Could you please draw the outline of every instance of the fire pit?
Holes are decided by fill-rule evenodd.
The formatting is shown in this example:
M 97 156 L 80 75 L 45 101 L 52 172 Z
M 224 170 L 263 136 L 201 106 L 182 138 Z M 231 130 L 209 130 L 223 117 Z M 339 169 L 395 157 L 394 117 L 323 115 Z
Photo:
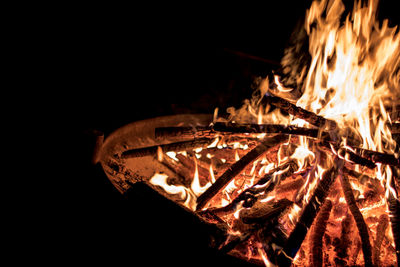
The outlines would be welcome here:
M 276 74 L 273 81 L 265 79 L 256 94 L 239 110 L 230 109 L 227 115 L 176 115 L 135 122 L 117 130 L 107 138 L 100 151 L 100 161 L 107 176 L 120 192 L 125 193 L 134 183 L 141 182 L 181 207 L 183 212 L 191 213 L 200 223 L 210 228 L 211 246 L 220 251 L 257 264 L 285 266 L 321 266 L 325 265 L 350 266 L 394 266 L 400 262 L 400 205 L 397 192 L 400 181 L 399 145 L 395 142 L 399 135 L 400 51 L 400 34 L 383 23 L 380 27 L 375 21 L 377 4 L 372 0 L 366 7 L 356 2 L 352 15 L 342 22 L 344 7 L 341 1 L 315 1 L 307 13 L 305 29 L 309 36 L 311 60 L 309 69 L 303 69 L 296 88 L 287 88 Z M 287 75 L 292 70 L 284 69 Z

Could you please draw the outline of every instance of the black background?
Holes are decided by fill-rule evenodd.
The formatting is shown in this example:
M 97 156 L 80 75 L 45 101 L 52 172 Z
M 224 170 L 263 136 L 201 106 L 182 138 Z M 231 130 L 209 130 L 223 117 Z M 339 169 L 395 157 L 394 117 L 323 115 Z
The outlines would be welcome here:
M 55 218 L 46 224 L 43 231 L 50 232 L 46 248 L 39 256 L 56 263 L 75 263 L 142 266 L 148 265 L 173 264 L 177 266 L 209 265 L 215 266 L 227 261 L 231 266 L 242 266 L 237 262 L 223 257 L 208 249 L 201 233 L 191 219 L 181 215 L 176 209 L 139 185 L 123 197 L 110 183 L 99 165 L 91 165 L 90 159 L 93 140 L 90 132 L 94 129 L 104 132 L 106 136 L 123 125 L 138 120 L 160 116 L 185 113 L 212 113 L 217 106 L 223 111 L 229 106 L 240 107 L 244 99 L 251 97 L 253 78 L 267 75 L 279 67 L 272 62 L 279 62 L 293 29 L 305 13 L 311 1 L 267 1 L 262 5 L 255 3 L 222 6 L 206 5 L 161 5 L 154 3 L 146 6 L 88 5 L 67 6 L 52 14 L 57 24 L 52 27 L 44 49 L 49 56 L 46 60 L 48 83 L 51 88 L 52 106 L 59 111 L 64 129 L 71 137 L 73 152 L 65 168 L 70 170 L 62 197 L 63 205 L 50 209 Z M 382 1 L 382 13 L 397 21 L 391 1 Z M 238 51 L 270 60 L 270 63 L 239 56 L 231 51 Z M 188 229 L 193 230 L 193 238 L 189 233 Z

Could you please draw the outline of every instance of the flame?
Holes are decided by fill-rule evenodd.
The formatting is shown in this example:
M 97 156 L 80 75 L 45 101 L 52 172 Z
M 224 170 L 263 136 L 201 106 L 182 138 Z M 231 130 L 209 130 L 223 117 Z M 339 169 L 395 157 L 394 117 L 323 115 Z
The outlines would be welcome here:
M 194 158 L 195 165 L 195 169 L 193 179 L 191 186 L 191 190 L 194 194 L 197 197 L 203 193 L 207 190 L 207 188 L 211 186 L 211 184 L 209 181 L 205 186 L 201 186 L 200 183 L 199 175 L 198 170 L 198 166 L 196 158 Z
M 167 175 L 163 173 L 155 173 L 151 179 L 150 180 L 151 184 L 159 186 L 163 188 L 166 193 L 174 195 L 177 193 L 182 200 L 186 198 L 187 194 L 187 190 L 184 186 L 180 186 L 170 185 L 167 183 L 168 175 Z
M 212 165 L 213 164 L 210 164 L 209 171 L 210 173 L 211 183 L 214 184 L 216 180 L 214 173 L 214 171 Z
M 160 162 L 164 161 L 163 160 L 163 152 L 161 147 L 159 145 L 157 148 L 157 160 Z
M 383 103 L 389 104 L 398 97 L 400 90 L 397 71 L 400 64 L 400 36 L 396 29 L 388 27 L 388 23 L 386 19 L 381 26 L 376 20 L 377 1 L 370 0 L 365 7 L 358 0 L 351 16 L 347 16 L 343 24 L 339 23 L 345 12 L 344 4 L 339 0 L 313 2 L 307 13 L 306 30 L 309 35 L 309 50 L 312 57 L 311 63 L 305 83 L 303 96 L 296 102 L 298 106 L 308 109 L 327 118 L 334 119 L 339 125 L 342 130 L 348 128 L 362 139 L 362 147 L 382 152 L 393 152 L 395 144 L 391 137 L 387 124 L 391 121 Z M 326 9 L 326 16 L 322 15 Z

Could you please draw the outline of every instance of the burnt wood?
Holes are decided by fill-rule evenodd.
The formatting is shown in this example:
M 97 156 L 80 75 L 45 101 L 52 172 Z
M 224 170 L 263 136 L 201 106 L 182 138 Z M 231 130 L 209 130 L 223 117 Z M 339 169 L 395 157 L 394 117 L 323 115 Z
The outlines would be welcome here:
M 326 230 L 327 222 L 329 218 L 332 207 L 332 203 L 330 200 L 326 200 L 320 211 L 317 216 L 311 234 L 311 251 L 312 255 L 311 259 L 312 265 L 316 267 L 323 266 L 323 237 Z
M 150 155 L 156 155 L 159 148 L 166 152 L 171 151 L 185 151 L 191 149 L 208 145 L 212 143 L 213 139 L 207 138 L 200 138 L 202 139 L 197 139 L 186 141 L 176 142 L 172 143 L 153 146 L 141 148 L 133 149 L 122 152 L 121 157 L 123 159 L 142 157 Z
M 351 213 L 356 223 L 356 224 L 362 244 L 362 249 L 364 257 L 365 266 L 373 266 L 372 261 L 372 254 L 371 245 L 369 239 L 369 230 L 360 211 L 357 206 L 350 183 L 347 176 L 341 173 L 340 180 L 345 199 Z
M 387 228 L 389 224 L 389 218 L 387 214 L 382 214 L 379 218 L 379 222 L 377 228 L 376 237 L 374 242 L 373 253 L 373 262 L 375 266 L 380 266 L 380 251 L 383 239 L 384 239 Z
M 197 205 L 196 209 L 200 210 L 217 194 L 233 179 L 239 174 L 243 171 L 243 169 L 263 154 L 269 149 L 276 145 L 288 140 L 288 137 L 284 135 L 277 135 L 277 136 L 265 138 L 260 144 L 249 152 L 238 161 L 227 169 L 216 181 L 213 185 L 206 190 L 203 194 L 198 197 L 197 201 Z
M 285 245 L 284 245 L 282 249 L 277 255 L 275 262 L 279 266 L 290 266 L 300 247 L 319 210 L 321 205 L 323 204 L 331 186 L 335 180 L 338 172 L 337 168 L 338 166 L 331 168 L 324 173 L 322 178 L 316 188 L 307 205 L 303 209 L 302 213 L 292 232 L 290 234 Z
M 299 107 L 280 97 L 272 94 L 270 91 L 265 96 L 262 101 L 263 104 L 270 104 L 298 118 L 300 118 L 319 128 L 323 129 L 332 130 L 336 129 L 337 125 L 335 121 L 327 119 L 312 112 Z

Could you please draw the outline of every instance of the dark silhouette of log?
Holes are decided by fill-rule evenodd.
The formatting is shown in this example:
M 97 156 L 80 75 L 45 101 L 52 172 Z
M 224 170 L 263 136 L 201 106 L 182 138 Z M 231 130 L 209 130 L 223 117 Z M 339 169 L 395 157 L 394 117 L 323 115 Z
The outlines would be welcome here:
M 399 134 L 400 132 L 400 123 L 395 123 L 391 124 L 389 128 L 391 129 L 392 134 Z
M 380 266 L 380 251 L 383 239 L 384 239 L 387 228 L 389 224 L 389 218 L 387 214 L 382 214 L 379 218 L 379 222 L 377 228 L 376 237 L 374 242 L 373 253 L 373 262 L 375 266 Z
M 311 260 L 312 266 L 318 267 L 323 265 L 323 236 L 325 232 L 331 209 L 332 209 L 332 203 L 330 200 L 326 200 L 320 211 L 317 216 L 314 225 L 313 230 L 311 233 L 311 251 L 312 255 Z
M 243 171 L 243 169 L 263 154 L 269 149 L 276 145 L 288 140 L 288 136 L 282 135 L 275 135 L 277 136 L 269 137 L 265 138 L 260 144 L 249 152 L 238 161 L 227 169 L 216 181 L 213 185 L 206 190 L 203 194 L 198 197 L 197 202 L 197 210 L 201 210 L 210 200 L 224 188 L 225 188 L 227 184 L 239 174 Z
M 227 205 L 222 207 L 217 208 L 213 208 L 206 210 L 204 212 L 210 211 L 215 214 L 223 216 L 232 213 L 236 211 L 241 201 L 245 201 L 244 206 L 249 207 L 258 200 L 256 194 L 262 192 L 267 188 L 263 187 L 257 187 L 266 183 L 273 177 L 276 172 L 281 171 L 287 169 L 287 171 L 283 173 L 278 175 L 279 176 L 278 180 L 283 180 L 287 177 L 291 176 L 298 168 L 297 164 L 293 161 L 289 161 L 273 169 L 268 173 L 261 178 L 252 186 L 248 188 L 242 192 Z M 199 210 L 199 214 L 200 214 L 204 211 L 200 211 Z
M 400 166 L 400 158 L 396 158 L 396 156 L 391 154 L 387 153 L 378 152 L 360 148 L 354 148 L 356 153 L 362 157 L 367 159 L 375 163 L 380 163 L 389 165 L 394 166 Z
M 331 186 L 335 180 L 338 172 L 337 168 L 343 166 L 336 166 L 331 168 L 324 173 L 322 178 L 316 188 L 307 205 L 303 209 L 302 213 L 292 232 L 290 234 L 286 243 L 283 248 L 278 254 L 276 258 L 276 264 L 281 267 L 290 266 L 300 247 L 319 210 L 321 205 L 323 204 Z
M 326 129 L 331 130 L 336 129 L 337 125 L 335 121 L 327 119 L 314 113 L 297 106 L 282 98 L 274 95 L 272 93 L 268 92 L 263 99 L 263 104 L 271 104 L 280 109 L 285 111 L 290 114 L 298 118 L 300 118 L 321 129 Z
M 189 149 L 193 149 L 198 147 L 202 147 L 208 145 L 212 143 L 213 139 L 205 138 L 200 138 L 202 139 L 197 139 L 186 141 L 172 143 L 153 146 L 141 148 L 133 149 L 122 152 L 121 157 L 123 159 L 133 158 L 138 157 L 142 157 L 152 155 L 156 155 L 159 148 L 160 147 L 163 151 L 167 152 L 168 151 L 184 151 Z
M 246 124 L 230 123 L 216 122 L 212 127 L 215 132 L 234 133 L 256 133 L 254 134 L 263 133 L 277 133 L 299 135 L 306 136 L 310 137 L 317 138 L 319 129 L 313 128 L 299 127 L 290 125 L 274 124 Z M 326 136 L 329 137 L 327 133 L 326 132 Z
M 340 180 L 346 202 L 353 217 L 356 223 L 356 224 L 362 244 L 362 249 L 364 257 L 365 266 L 372 266 L 372 256 L 371 245 L 369 239 L 369 233 L 368 228 L 360 211 L 357 206 L 353 193 L 352 189 L 347 176 L 342 173 L 340 176 Z
M 392 231 L 395 244 L 397 262 L 397 266 L 400 266 L 400 203 L 398 199 L 396 199 L 390 192 L 388 200 L 389 214 L 389 215 L 391 226 Z

